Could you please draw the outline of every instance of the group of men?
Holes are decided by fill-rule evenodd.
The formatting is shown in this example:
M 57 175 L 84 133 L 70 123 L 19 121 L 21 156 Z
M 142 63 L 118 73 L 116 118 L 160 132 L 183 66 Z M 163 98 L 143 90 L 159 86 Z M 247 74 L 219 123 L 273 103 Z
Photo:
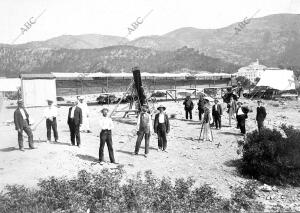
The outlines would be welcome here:
M 248 114 L 249 110 L 247 106 L 246 108 L 241 101 L 236 101 L 231 96 L 230 101 L 227 105 L 227 110 L 229 121 L 229 126 L 231 126 L 232 119 L 237 120 L 237 128 L 240 128 L 241 134 L 246 135 L 246 119 L 248 118 Z M 203 138 L 209 141 L 212 141 L 212 137 L 210 129 L 210 123 L 211 121 L 209 105 L 209 100 L 200 95 L 198 103 L 199 119 L 202 123 L 201 132 L 203 129 Z M 221 105 L 218 100 L 219 99 L 214 99 L 214 103 L 211 108 L 211 112 L 213 123 L 216 129 L 221 129 L 222 125 L 221 119 L 223 114 L 223 109 Z M 256 119 L 259 133 L 264 126 L 264 121 L 267 115 L 265 107 L 262 106 L 262 101 L 258 100 L 257 102 L 258 106 L 257 108 Z M 183 102 L 186 118 L 187 119 L 192 119 L 192 111 L 194 107 L 194 104 L 190 96 L 187 96 Z
M 167 114 L 165 113 L 166 107 L 161 105 L 157 108 L 158 112 L 154 117 L 154 123 L 152 123 L 152 118 L 153 114 L 151 114 L 148 105 L 141 106 L 141 111 L 138 116 L 136 130 L 137 134 L 137 138 L 133 154 L 138 155 L 142 140 L 145 138 L 145 151 L 144 156 L 147 157 L 149 152 L 149 143 L 152 132 L 156 133 L 158 138 L 158 151 L 167 152 L 167 135 L 170 131 L 170 123 Z M 88 118 L 89 114 L 87 105 L 83 102 L 83 98 L 79 97 L 77 101 L 71 101 L 72 106 L 68 109 L 68 117 L 67 121 L 70 132 L 71 145 L 81 147 L 81 142 L 80 135 L 81 127 L 85 132 L 90 132 Z M 199 118 L 202 123 L 200 137 L 203 130 L 203 140 L 212 141 L 212 134 L 210 126 L 212 114 L 213 123 L 216 129 L 221 129 L 222 125 L 221 119 L 223 114 L 223 110 L 221 105 L 216 98 L 212 107 L 210 107 L 210 102 L 201 95 L 198 102 Z M 110 161 L 112 163 L 116 163 L 114 155 L 112 137 L 112 131 L 114 127 L 113 121 L 108 114 L 109 111 L 106 107 L 101 110 L 102 115 L 99 120 L 100 134 L 99 160 L 102 165 L 104 161 L 104 147 L 107 143 Z M 19 150 L 24 151 L 23 140 L 23 130 L 28 136 L 29 148 L 34 149 L 33 135 L 30 127 L 29 116 L 23 104 L 23 100 L 19 100 L 17 108 L 14 113 L 14 117 L 15 127 L 18 132 Z M 245 123 L 247 118 L 248 108 L 243 106 L 242 102 L 231 99 L 227 105 L 229 118 L 229 123 L 231 126 L 231 119 L 236 119 L 237 123 L 237 128 L 239 128 L 242 134 L 246 134 Z M 40 122 L 35 125 L 34 130 L 42 120 L 46 119 L 47 137 L 47 142 L 51 142 L 51 128 L 53 131 L 55 142 L 58 142 L 57 121 L 57 109 L 52 100 L 48 100 L 48 106 L 44 111 L 44 115 Z M 259 99 L 258 104 L 256 118 L 259 132 L 264 127 L 263 123 L 266 117 L 266 111 Z M 192 112 L 194 105 L 190 95 L 183 102 L 186 113 L 186 119 L 192 119 Z
M 147 105 L 141 106 L 141 111 L 138 117 L 136 131 L 137 129 L 137 138 L 134 153 L 132 154 L 138 155 L 142 140 L 145 138 L 145 152 L 144 156 L 147 157 L 149 150 L 149 142 L 152 130 L 158 135 L 158 151 L 162 151 L 166 152 L 167 144 L 167 135 L 170 130 L 169 118 L 165 112 L 166 108 L 161 105 L 156 109 L 160 112 L 155 115 L 154 124 L 152 124 L 152 116 Z M 19 150 L 24 151 L 23 140 L 23 130 L 28 136 L 29 148 L 35 149 L 34 144 L 32 130 L 35 130 L 40 123 L 44 120 L 46 120 L 47 137 L 47 142 L 51 142 L 51 129 L 53 132 L 55 142 L 58 142 L 57 121 L 57 107 L 54 105 L 52 100 L 47 100 L 48 104 L 44 111 L 43 118 L 31 128 L 30 126 L 29 115 L 25 108 L 22 100 L 17 101 L 18 106 L 14 113 L 14 119 L 15 127 L 18 132 Z M 71 144 L 73 146 L 77 145 L 79 148 L 81 145 L 80 131 L 85 121 L 87 124 L 88 112 L 82 102 L 83 98 L 79 97 L 77 101 L 71 101 L 72 106 L 69 108 L 68 113 L 67 123 L 69 127 Z M 100 131 L 100 136 L 99 159 L 101 165 L 104 161 L 104 147 L 106 143 L 107 145 L 111 164 L 112 163 L 116 163 L 114 156 L 112 137 L 112 130 L 114 127 L 112 119 L 108 115 L 109 110 L 106 108 L 101 109 L 102 116 L 99 121 Z M 89 129 L 89 125 L 86 125 L 84 130 L 91 132 Z

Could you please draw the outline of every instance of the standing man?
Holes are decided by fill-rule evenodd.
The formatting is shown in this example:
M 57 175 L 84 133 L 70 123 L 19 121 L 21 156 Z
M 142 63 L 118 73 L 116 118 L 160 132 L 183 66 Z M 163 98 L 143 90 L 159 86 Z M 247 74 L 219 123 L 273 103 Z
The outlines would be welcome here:
M 198 105 L 199 114 L 199 118 L 200 122 L 202 119 L 202 114 L 204 113 L 204 109 L 205 101 L 202 95 L 200 95 Z
M 207 140 L 211 142 L 212 142 L 212 133 L 210 127 L 210 123 L 211 119 L 209 107 L 209 100 L 205 100 L 204 113 L 202 123 L 202 127 L 201 131 L 203 131 L 203 136 L 203 140 Z M 201 138 L 201 134 L 202 132 L 200 132 L 200 140 Z
M 232 95 L 230 98 L 230 101 L 227 105 L 228 110 L 229 122 L 229 126 L 231 126 L 231 119 L 234 118 L 234 114 L 236 113 L 236 107 L 237 109 L 236 102 L 233 97 Z
M 78 147 L 80 148 L 81 144 L 80 137 L 80 127 L 82 123 L 82 110 L 76 105 L 78 105 L 78 101 L 72 101 L 72 107 L 69 108 L 68 119 L 67 123 L 68 123 L 70 131 L 71 143 L 74 147 L 75 143 L 75 139 L 76 137 L 76 142 Z
M 237 109 L 236 114 L 238 129 L 239 127 L 241 132 L 244 136 L 246 132 L 245 126 L 246 118 L 247 118 L 247 114 L 245 114 L 242 106 L 242 102 L 238 101 L 237 105 Z
M 261 100 L 258 100 L 257 103 L 258 104 L 256 118 L 257 123 L 258 127 L 258 130 L 260 134 L 261 130 L 264 126 L 264 121 L 266 117 L 267 114 L 266 111 L 265 107 L 261 106 L 262 102 Z
M 188 119 L 188 114 L 191 120 L 192 118 L 192 111 L 194 107 L 194 103 L 192 101 L 191 97 L 188 95 L 184 101 L 183 103 L 186 114 L 186 119 Z
M 17 101 L 18 106 L 14 113 L 14 118 L 15 128 L 18 132 L 18 142 L 20 151 L 24 151 L 23 142 L 23 130 L 24 130 L 28 137 L 29 147 L 31 149 L 35 149 L 33 139 L 33 135 L 31 129 L 29 125 L 29 116 L 27 112 L 24 107 L 22 99 Z
M 78 107 L 80 107 L 82 111 L 82 119 L 83 121 L 81 129 L 83 133 L 84 132 L 91 133 L 90 129 L 89 120 L 89 110 L 86 102 L 85 102 L 83 97 L 81 96 L 79 96 L 78 99 L 79 100 Z
M 160 151 L 161 150 L 166 152 L 167 144 L 167 139 L 166 137 L 170 130 L 170 126 L 168 117 L 164 111 L 167 110 L 165 109 L 167 108 L 162 105 L 161 105 L 156 109 L 159 110 L 159 113 L 155 115 L 154 126 L 154 132 L 157 133 L 158 137 L 158 151 Z
M 51 127 L 53 130 L 54 138 L 56 143 L 58 139 L 57 124 L 57 119 L 56 121 L 57 114 L 57 110 L 56 106 L 53 105 L 53 100 L 47 100 L 48 104 L 48 106 L 44 111 L 44 118 L 46 119 L 47 137 L 47 142 L 50 142 L 51 140 Z
M 214 102 L 215 103 L 212 108 L 212 113 L 213 119 L 216 129 L 221 129 L 221 124 L 222 108 L 220 104 L 219 104 L 217 99 L 215 99 Z
M 145 136 L 145 153 L 144 157 L 148 157 L 147 156 L 149 152 L 149 142 L 152 129 L 152 124 L 151 115 L 147 112 L 149 111 L 149 107 L 146 105 L 144 105 L 141 110 L 141 112 L 139 116 L 138 115 L 137 125 L 136 130 L 137 128 L 137 135 L 138 135 L 136 143 L 134 155 L 138 155 L 139 149 L 144 136 Z
M 104 147 L 106 142 L 109 153 L 110 162 L 115 164 L 116 163 L 115 161 L 113 149 L 112 138 L 112 132 L 111 132 L 114 127 L 112 119 L 109 117 L 108 116 L 108 111 L 110 111 L 106 108 L 103 108 L 101 111 L 103 115 L 103 116 L 100 120 L 100 139 L 99 156 L 99 160 L 101 165 L 103 165 L 104 161 Z

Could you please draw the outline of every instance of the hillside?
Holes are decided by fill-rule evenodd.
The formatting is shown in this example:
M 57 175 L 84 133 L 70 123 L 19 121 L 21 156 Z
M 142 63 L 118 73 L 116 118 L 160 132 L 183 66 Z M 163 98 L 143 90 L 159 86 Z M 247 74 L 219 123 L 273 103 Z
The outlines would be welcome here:
M 182 48 L 175 51 L 158 51 L 130 46 L 112 46 L 99 49 L 55 49 L 43 48 L 33 49 L 11 48 L 0 48 L 0 76 L 16 76 L 21 73 L 28 72 L 36 73 L 57 72 L 95 72 L 99 71 L 106 72 L 129 72 L 133 66 L 139 66 L 143 72 L 179 72 L 184 68 L 195 70 L 203 70 L 213 72 L 226 72 L 230 73 L 235 72 L 240 66 L 225 62 L 219 59 L 206 56 L 191 48 Z

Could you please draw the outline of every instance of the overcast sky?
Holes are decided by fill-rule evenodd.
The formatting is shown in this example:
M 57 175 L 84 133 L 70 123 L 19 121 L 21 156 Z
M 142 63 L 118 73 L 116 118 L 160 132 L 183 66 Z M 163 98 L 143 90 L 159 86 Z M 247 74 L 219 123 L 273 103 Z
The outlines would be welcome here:
M 36 17 L 44 11 L 44 12 L 36 21 L 24 34 L 19 37 L 15 43 L 22 43 L 37 40 L 44 40 L 62 35 L 98 34 L 107 35 L 126 36 L 131 25 L 138 17 L 142 17 L 152 11 L 138 28 L 128 36 L 129 40 L 146 35 L 161 35 L 176 29 L 183 27 L 193 27 L 203 29 L 224 27 L 233 23 L 241 21 L 246 17 L 252 16 L 255 12 L 259 10 L 255 17 L 262 17 L 270 14 L 285 13 L 300 13 L 300 0 L 0 0 L 0 43 L 11 43 L 21 33 L 21 29 L 28 20 L 32 17 Z

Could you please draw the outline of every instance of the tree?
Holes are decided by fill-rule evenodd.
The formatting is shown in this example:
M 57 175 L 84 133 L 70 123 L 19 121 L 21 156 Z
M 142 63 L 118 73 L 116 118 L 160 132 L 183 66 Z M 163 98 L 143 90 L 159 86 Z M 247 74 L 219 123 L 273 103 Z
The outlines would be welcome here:
M 237 82 L 241 84 L 240 85 L 244 88 L 249 88 L 251 85 L 251 81 L 247 78 L 243 76 L 238 76 L 236 79 Z

